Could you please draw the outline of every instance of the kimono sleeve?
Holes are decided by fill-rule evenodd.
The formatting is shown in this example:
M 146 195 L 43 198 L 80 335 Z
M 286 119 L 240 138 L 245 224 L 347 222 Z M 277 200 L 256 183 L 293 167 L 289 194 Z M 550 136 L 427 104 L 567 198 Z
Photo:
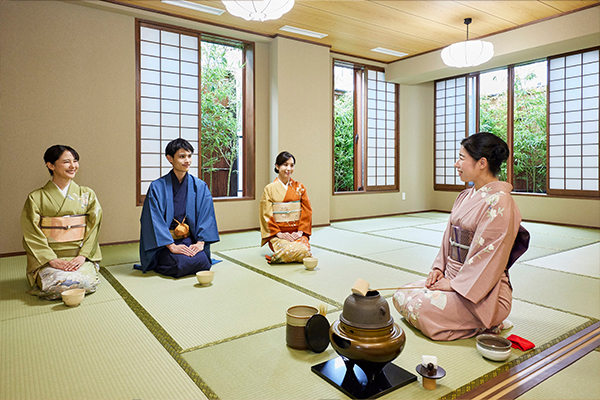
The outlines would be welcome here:
M 166 212 L 163 207 L 166 202 L 166 196 L 161 195 L 161 191 L 157 188 L 157 181 L 153 181 L 146 196 L 142 210 L 141 220 L 141 233 L 140 250 L 149 251 L 161 247 L 166 246 L 174 242 L 169 230 L 169 225 L 166 221 L 164 216 Z
M 99 261 L 101 257 L 99 245 L 99 233 L 103 215 L 101 207 L 96 195 L 91 189 L 86 188 L 86 190 L 89 194 L 89 201 L 86 213 L 87 215 L 87 219 L 86 234 L 79 252 L 80 255 L 94 261 Z
M 272 222 L 273 210 L 273 201 L 268 191 L 268 187 L 265 188 L 261 197 L 259 207 L 259 215 L 260 221 L 261 237 L 263 240 L 263 246 L 265 242 L 280 231 L 277 225 Z
M 451 280 L 451 285 L 454 290 L 473 303 L 476 304 L 486 297 L 491 290 L 497 285 L 504 273 L 518 229 L 520 221 L 520 215 L 513 200 L 509 194 L 494 193 L 485 199 L 485 209 L 482 213 L 465 262 L 455 278 Z
M 301 231 L 307 235 L 310 236 L 312 232 L 312 210 L 311 203 L 307 194 L 306 188 L 300 183 L 302 189 L 301 202 L 301 215 L 298 226 L 298 230 Z
M 57 256 L 48 243 L 47 237 L 45 236 L 40 228 L 41 211 L 34 197 L 34 192 L 27 197 L 21 216 L 21 225 L 23 236 L 23 244 L 24 248 L 32 257 L 36 259 L 39 265 L 43 265 L 57 258 Z
M 213 199 L 206 183 L 197 178 L 196 183 L 198 191 L 196 205 L 196 228 L 195 237 L 197 241 L 202 241 L 208 244 L 217 243 L 219 239 L 217 224 L 214 209 Z

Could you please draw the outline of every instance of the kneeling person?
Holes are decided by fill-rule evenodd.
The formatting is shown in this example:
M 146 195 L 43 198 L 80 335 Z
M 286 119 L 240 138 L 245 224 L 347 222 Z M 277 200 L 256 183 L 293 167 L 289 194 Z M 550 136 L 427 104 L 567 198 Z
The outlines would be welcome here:
M 212 197 L 206 183 L 188 173 L 191 163 L 194 149 L 190 143 L 183 139 L 175 139 L 166 146 L 166 157 L 173 167 L 169 173 L 151 183 L 144 202 L 141 218 L 140 253 L 141 265 L 133 266 L 144 271 L 153 270 L 157 273 L 178 278 L 211 268 L 210 244 L 218 242 L 219 238 Z

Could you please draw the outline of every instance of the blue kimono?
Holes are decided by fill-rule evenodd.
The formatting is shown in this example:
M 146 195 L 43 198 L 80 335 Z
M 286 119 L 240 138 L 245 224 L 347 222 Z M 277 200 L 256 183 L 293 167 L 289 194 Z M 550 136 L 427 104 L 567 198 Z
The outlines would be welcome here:
M 152 182 L 147 192 L 141 215 L 140 255 L 141 265 L 134 265 L 134 267 L 143 271 L 154 270 L 159 273 L 177 278 L 205 269 L 210 269 L 212 263 L 210 251 L 210 244 L 218 242 L 219 238 L 217 226 L 211 194 L 205 182 L 193 176 L 188 173 L 182 182 L 182 187 L 178 189 L 179 184 L 172 170 L 170 173 Z M 190 245 L 199 241 L 204 241 L 204 250 L 191 257 L 184 255 L 171 253 L 166 246 L 172 243 Z M 189 238 L 174 240 L 169 230 L 176 216 L 186 215 L 185 223 L 189 226 Z M 174 198 L 174 186 L 179 195 Z

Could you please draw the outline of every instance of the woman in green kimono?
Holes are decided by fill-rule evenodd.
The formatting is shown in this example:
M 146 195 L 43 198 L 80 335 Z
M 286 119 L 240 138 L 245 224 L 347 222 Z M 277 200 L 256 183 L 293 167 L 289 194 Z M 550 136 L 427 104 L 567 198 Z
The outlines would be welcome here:
M 96 291 L 99 280 L 99 263 L 101 256 L 98 239 L 102 216 L 102 210 L 94 192 L 88 187 L 79 186 L 73 180 L 79 167 L 79 155 L 72 147 L 60 145 L 54 145 L 45 151 L 44 160 L 52 178 L 45 186 L 30 193 L 25 203 L 21 217 L 21 225 L 23 233 L 23 245 L 27 254 L 27 277 L 32 288 L 31 294 L 48 299 L 60 298 L 62 292 L 69 289 L 84 288 L 88 294 Z

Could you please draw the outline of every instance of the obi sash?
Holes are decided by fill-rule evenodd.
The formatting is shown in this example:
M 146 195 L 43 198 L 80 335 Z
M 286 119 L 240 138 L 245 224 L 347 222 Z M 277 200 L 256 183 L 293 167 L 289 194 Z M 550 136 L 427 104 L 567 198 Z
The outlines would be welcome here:
M 43 233 L 48 239 L 49 242 L 67 242 L 83 240 L 85 236 L 86 222 L 87 217 L 84 213 L 80 215 L 70 215 L 58 217 L 41 217 L 40 222 L 40 227 Z
M 276 223 L 290 223 L 299 221 L 301 214 L 301 206 L 300 199 L 296 201 L 286 202 L 273 202 L 273 217 Z
M 471 243 L 473 239 L 474 232 L 462 229 L 459 227 L 451 225 L 450 232 L 450 257 L 454 260 L 463 263 L 465 262 Z

